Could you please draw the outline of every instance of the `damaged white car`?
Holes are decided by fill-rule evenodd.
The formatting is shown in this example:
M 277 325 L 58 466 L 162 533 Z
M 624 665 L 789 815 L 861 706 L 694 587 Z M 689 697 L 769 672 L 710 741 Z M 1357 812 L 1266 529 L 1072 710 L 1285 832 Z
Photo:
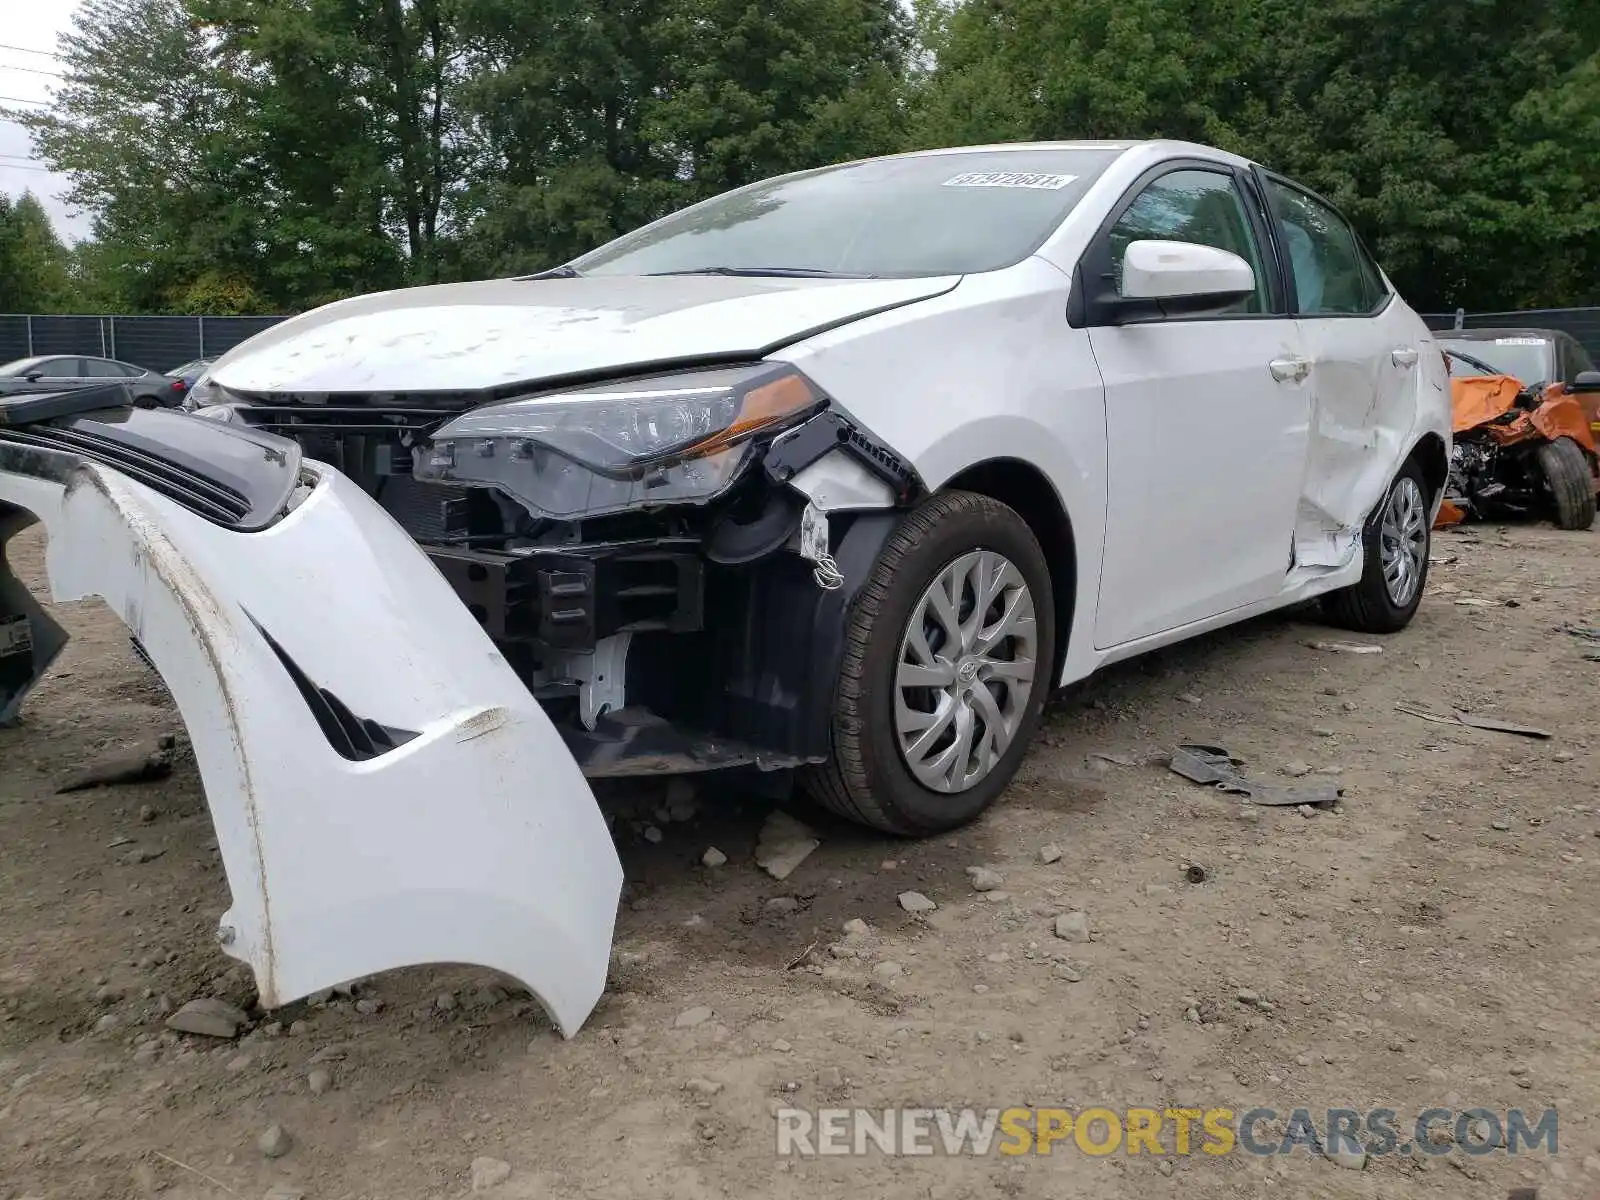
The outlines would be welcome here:
M 601 995 L 622 871 L 588 779 L 731 768 L 793 781 L 838 813 L 897 834 L 929 834 L 973 819 L 1017 771 L 1049 690 L 1144 650 L 1317 595 L 1337 623 L 1377 633 L 1404 627 L 1423 595 L 1431 523 L 1449 463 L 1450 411 L 1444 357 L 1338 213 L 1317 196 L 1244 160 L 1200 146 L 1160 142 L 1010 145 L 921 153 L 816 170 L 750 186 L 680 212 L 538 277 L 412 289 L 340 302 L 277 325 L 221 358 L 191 393 L 194 416 L 117 407 L 114 388 L 0 399 L 0 539 L 42 520 L 54 597 L 103 596 L 123 618 L 177 700 L 195 747 L 233 895 L 218 932 L 226 951 L 252 966 L 267 1006 L 388 967 L 441 961 L 481 964 L 520 978 L 570 1034 Z M 65 639 L 15 578 L 0 571 L 0 719 L 8 719 Z

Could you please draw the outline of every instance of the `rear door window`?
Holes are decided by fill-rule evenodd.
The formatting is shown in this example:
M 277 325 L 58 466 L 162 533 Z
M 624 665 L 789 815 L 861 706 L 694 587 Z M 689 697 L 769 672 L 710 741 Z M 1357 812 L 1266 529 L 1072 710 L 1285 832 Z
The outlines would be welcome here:
M 1364 252 L 1352 228 L 1335 210 L 1312 196 L 1275 178 L 1267 178 L 1267 188 L 1280 237 L 1289 257 L 1297 299 L 1297 312 L 1303 316 L 1364 315 L 1378 310 L 1388 295 L 1377 267 Z

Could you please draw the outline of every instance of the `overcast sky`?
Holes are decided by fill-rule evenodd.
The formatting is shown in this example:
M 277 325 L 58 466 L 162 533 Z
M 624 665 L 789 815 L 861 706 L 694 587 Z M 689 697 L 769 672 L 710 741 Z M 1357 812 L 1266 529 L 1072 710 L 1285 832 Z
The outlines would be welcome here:
M 17 101 L 49 102 L 61 66 L 54 57 L 57 35 L 67 29 L 80 0 L 0 0 L 5 19 L 0 19 L 0 108 L 39 108 L 40 103 L 21 104 Z M 54 221 L 59 235 L 72 241 L 88 235 L 88 221 L 84 216 L 71 214 L 59 197 L 66 191 L 66 181 L 43 170 L 43 165 L 35 158 L 25 129 L 0 117 L 0 190 L 14 197 L 27 190 L 39 197 Z

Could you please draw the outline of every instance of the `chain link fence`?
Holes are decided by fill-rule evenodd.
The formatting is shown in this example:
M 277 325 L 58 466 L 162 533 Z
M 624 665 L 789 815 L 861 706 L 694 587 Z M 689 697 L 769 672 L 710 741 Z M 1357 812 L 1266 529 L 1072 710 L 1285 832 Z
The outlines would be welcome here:
M 1424 319 L 1433 330 L 1443 331 L 1455 328 L 1500 328 L 1549 329 L 1566 332 L 1578 340 L 1596 362 L 1600 362 L 1600 307 L 1573 308 L 1471 313 L 1460 310 L 1453 314 L 1425 314 Z
M 0 363 L 41 355 L 83 355 L 112 358 L 162 373 L 197 358 L 216 357 L 251 336 L 286 318 L 279 316 L 246 317 L 228 316 L 125 316 L 0 314 Z

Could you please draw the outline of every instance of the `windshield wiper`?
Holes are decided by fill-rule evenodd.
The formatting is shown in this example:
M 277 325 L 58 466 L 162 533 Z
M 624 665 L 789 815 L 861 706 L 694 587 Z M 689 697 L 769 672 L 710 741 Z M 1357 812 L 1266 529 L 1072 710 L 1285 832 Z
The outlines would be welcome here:
M 645 273 L 652 276 L 709 275 L 740 277 L 780 277 L 858 279 L 878 278 L 874 274 L 844 273 L 811 268 L 771 266 L 765 267 L 708 266 L 699 268 Z

